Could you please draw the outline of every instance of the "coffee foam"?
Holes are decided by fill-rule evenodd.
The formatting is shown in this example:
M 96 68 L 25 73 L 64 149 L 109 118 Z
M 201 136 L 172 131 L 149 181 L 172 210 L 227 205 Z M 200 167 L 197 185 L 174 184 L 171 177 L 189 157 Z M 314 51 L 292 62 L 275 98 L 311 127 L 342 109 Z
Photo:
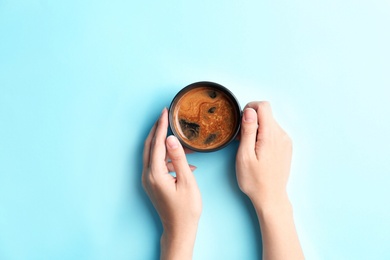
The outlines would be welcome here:
M 232 138 L 235 133 L 237 122 L 240 118 L 236 111 L 234 103 L 224 92 L 218 89 L 210 87 L 197 87 L 186 92 L 177 100 L 173 114 L 174 126 L 177 132 L 185 143 L 190 146 L 199 149 L 213 149 L 222 146 Z

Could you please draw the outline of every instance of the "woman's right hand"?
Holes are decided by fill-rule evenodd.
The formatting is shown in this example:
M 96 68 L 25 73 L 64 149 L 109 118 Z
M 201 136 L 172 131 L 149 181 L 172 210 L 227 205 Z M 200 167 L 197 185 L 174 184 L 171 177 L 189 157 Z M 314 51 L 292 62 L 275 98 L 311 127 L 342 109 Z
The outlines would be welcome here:
M 273 117 L 270 104 L 267 102 L 251 102 L 245 108 L 243 114 L 240 143 L 237 155 L 236 166 L 236 171 L 238 183 L 241 190 L 251 199 L 257 214 L 261 230 L 263 245 L 263 259 L 268 260 L 290 259 L 299 260 L 304 259 L 304 257 L 295 227 L 293 216 L 292 207 L 287 195 L 286 188 L 289 175 L 292 153 L 292 141 L 286 133 L 278 124 Z
M 254 202 L 258 205 L 273 204 L 287 199 L 286 189 L 287 181 L 289 176 L 292 153 L 292 141 L 285 131 L 278 124 L 273 117 L 271 107 L 268 102 L 251 102 L 244 108 L 241 127 L 240 145 L 239 146 L 236 161 L 236 171 L 238 183 L 241 190 Z

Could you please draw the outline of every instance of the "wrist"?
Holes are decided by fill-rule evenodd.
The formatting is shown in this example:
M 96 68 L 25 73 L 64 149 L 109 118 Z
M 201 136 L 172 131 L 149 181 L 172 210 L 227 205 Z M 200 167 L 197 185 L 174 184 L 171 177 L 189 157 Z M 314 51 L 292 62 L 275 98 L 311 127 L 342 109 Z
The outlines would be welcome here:
M 182 219 L 179 221 L 173 221 L 169 222 L 167 221 L 162 223 L 163 225 L 163 235 L 170 238 L 179 238 L 183 236 L 196 234 L 198 226 L 199 219 L 194 219 L 188 220 Z
M 164 231 L 161 237 L 161 259 L 192 259 L 193 248 L 195 243 L 196 236 L 197 230 L 197 225 L 193 225 L 191 226 L 181 227 L 168 229 L 164 227 Z
M 283 211 L 287 210 L 291 208 L 291 204 L 290 202 L 286 191 L 281 191 L 283 192 L 278 192 L 273 194 L 271 193 L 265 193 L 261 194 L 259 193 L 253 196 L 248 197 L 251 199 L 251 200 L 255 208 L 258 213 L 265 212 Z
M 165 225 L 163 225 L 163 232 L 162 236 L 163 236 L 172 240 L 175 239 L 185 239 L 185 238 L 194 236 L 197 233 L 198 225 L 197 223 L 194 223 L 190 225 L 170 225 L 169 227 Z

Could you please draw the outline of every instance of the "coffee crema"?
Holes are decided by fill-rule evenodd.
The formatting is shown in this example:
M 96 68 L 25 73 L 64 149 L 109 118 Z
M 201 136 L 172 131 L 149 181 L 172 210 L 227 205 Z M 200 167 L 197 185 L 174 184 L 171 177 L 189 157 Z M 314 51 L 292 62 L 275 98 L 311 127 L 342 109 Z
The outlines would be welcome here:
M 174 126 L 177 133 L 186 144 L 197 149 L 213 149 L 223 145 L 231 139 L 235 133 L 237 122 L 240 116 L 237 114 L 233 100 L 222 91 L 212 87 L 205 87 L 194 88 L 185 93 L 177 100 L 173 113 Z

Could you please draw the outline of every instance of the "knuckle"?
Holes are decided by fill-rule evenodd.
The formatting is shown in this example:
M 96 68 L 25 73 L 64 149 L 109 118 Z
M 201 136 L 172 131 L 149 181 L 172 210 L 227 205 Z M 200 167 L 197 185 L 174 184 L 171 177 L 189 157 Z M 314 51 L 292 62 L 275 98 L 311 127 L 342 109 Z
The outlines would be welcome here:
M 169 156 L 172 161 L 179 161 L 183 159 L 184 156 L 185 158 L 184 152 L 180 151 L 180 149 L 177 149 L 169 151 Z
M 285 136 L 286 141 L 292 145 L 293 142 L 291 137 L 287 134 Z
M 290 136 L 286 134 L 284 138 L 286 143 L 288 146 L 288 147 L 292 149 L 293 146 L 293 142 Z
M 265 146 L 270 142 L 266 141 L 268 140 L 263 138 L 258 140 L 257 140 L 255 144 L 255 151 L 257 151 L 259 153 L 262 149 Z
M 272 106 L 271 105 L 269 101 L 260 101 L 259 104 L 259 108 L 262 109 L 268 109 Z
M 287 143 L 292 144 L 292 140 L 290 136 L 284 131 L 283 130 L 282 136 L 282 140 Z
M 179 154 L 173 154 L 170 156 L 171 160 L 171 161 L 176 162 L 180 162 L 184 160 L 182 156 Z
M 160 139 L 155 137 L 154 139 L 153 137 L 152 146 L 152 147 L 159 146 L 162 144 L 162 143 Z
M 261 130 L 261 131 L 257 139 L 259 142 L 259 140 L 263 142 L 268 142 L 274 138 L 275 137 L 275 133 L 272 128 L 268 127 L 269 126 L 264 126 Z
M 241 129 L 241 134 L 244 135 L 253 135 L 257 133 L 258 125 L 257 127 L 257 123 L 256 125 L 250 124 L 246 125 L 243 125 Z
M 281 143 L 287 148 L 290 150 L 292 150 L 293 142 L 292 143 L 292 138 L 285 132 L 283 132 L 280 139 L 281 139 Z
M 158 182 L 156 180 L 155 176 L 151 173 L 150 173 L 145 176 L 144 175 L 142 179 L 142 183 L 144 187 L 144 188 L 155 187 Z

